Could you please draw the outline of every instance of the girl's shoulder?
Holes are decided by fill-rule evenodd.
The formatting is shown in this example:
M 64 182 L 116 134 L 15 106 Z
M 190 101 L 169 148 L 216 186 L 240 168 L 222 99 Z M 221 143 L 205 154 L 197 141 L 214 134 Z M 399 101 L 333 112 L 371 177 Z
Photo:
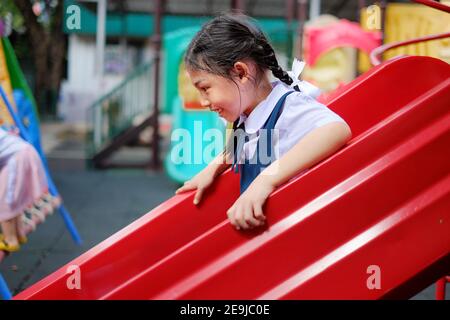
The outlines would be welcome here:
M 292 93 L 287 96 L 285 104 L 289 107 L 294 106 L 301 106 L 309 108 L 326 108 L 328 107 L 321 103 L 313 97 L 301 91 L 293 91 Z
M 298 106 L 302 106 L 304 110 L 306 108 L 312 109 L 310 108 L 327 108 L 326 106 L 319 102 L 313 97 L 309 94 L 308 94 L 303 91 L 297 91 L 290 86 L 280 81 L 276 81 L 272 84 L 273 86 L 279 96 L 282 96 L 283 94 L 291 92 L 292 93 L 288 94 L 284 102 L 284 109 L 293 108 L 298 111 Z
M 289 128 L 289 130 L 295 130 L 295 128 L 300 126 L 304 128 L 313 128 L 318 127 L 327 123 L 336 121 L 341 122 L 345 122 L 339 115 L 309 95 L 302 92 L 295 91 L 288 95 L 285 101 L 284 107 L 278 122 L 280 127 Z

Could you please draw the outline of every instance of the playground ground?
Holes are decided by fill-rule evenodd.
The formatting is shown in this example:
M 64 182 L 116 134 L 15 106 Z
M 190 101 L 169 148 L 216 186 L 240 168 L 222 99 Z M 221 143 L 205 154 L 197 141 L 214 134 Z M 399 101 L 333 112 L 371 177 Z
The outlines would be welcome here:
M 169 180 L 163 171 L 157 172 L 139 169 L 116 169 L 97 171 L 85 169 L 83 138 L 73 128 L 56 123 L 45 123 L 41 126 L 44 149 L 47 154 L 52 174 L 57 185 L 84 241 L 82 246 L 75 245 L 58 214 L 49 217 L 45 223 L 40 225 L 36 231 L 30 235 L 29 242 L 18 252 L 6 258 L 0 265 L 0 271 L 8 283 L 13 294 L 16 294 L 59 268 L 140 217 L 165 200 L 171 197 L 178 185 Z M 150 155 L 146 150 L 138 150 L 127 149 L 117 155 L 124 159 L 143 160 Z M 412 298 L 424 300 L 434 300 L 434 284 Z M 450 285 L 447 289 L 447 299 L 450 299 Z

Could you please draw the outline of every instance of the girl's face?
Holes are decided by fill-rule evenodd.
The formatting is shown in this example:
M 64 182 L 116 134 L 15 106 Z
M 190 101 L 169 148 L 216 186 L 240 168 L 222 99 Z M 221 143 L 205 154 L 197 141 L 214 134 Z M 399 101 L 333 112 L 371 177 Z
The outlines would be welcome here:
M 212 111 L 216 112 L 223 118 L 230 122 L 236 121 L 240 114 L 247 110 L 252 98 L 245 92 L 248 92 L 247 83 L 237 76 L 234 82 L 230 79 L 200 70 L 189 70 L 188 68 L 187 72 L 193 84 L 200 93 L 201 99 L 201 105 L 208 108 Z

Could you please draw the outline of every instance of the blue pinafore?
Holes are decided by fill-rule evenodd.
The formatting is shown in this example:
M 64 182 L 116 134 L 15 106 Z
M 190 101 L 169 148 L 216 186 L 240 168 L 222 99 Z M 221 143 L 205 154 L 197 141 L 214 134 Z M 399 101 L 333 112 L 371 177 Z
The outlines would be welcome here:
M 288 95 L 296 91 L 289 91 L 282 96 L 279 100 L 261 129 L 259 138 L 258 139 L 256 149 L 251 160 L 246 159 L 241 163 L 236 163 L 241 159 L 244 143 L 249 140 L 249 135 L 245 133 L 243 124 L 236 129 L 242 129 L 241 134 L 237 136 L 237 141 L 235 144 L 232 169 L 235 173 L 240 172 L 240 193 L 242 194 L 260 173 L 265 168 L 271 164 L 274 160 L 274 153 L 272 141 L 272 136 L 273 130 L 278 119 L 282 112 L 285 100 Z M 260 149 L 264 148 L 266 147 L 265 160 L 263 164 L 260 158 Z M 262 137 L 268 141 L 262 141 Z M 238 120 L 234 124 L 235 128 Z M 261 134 L 262 131 L 264 135 Z

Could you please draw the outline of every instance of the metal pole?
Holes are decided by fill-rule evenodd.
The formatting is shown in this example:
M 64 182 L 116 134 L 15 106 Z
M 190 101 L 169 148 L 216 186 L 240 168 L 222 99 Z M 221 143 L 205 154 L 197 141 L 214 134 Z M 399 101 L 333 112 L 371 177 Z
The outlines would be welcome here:
M 310 3 L 309 18 L 310 20 L 314 20 L 316 18 L 320 15 L 321 7 L 321 0 L 311 0 Z
M 104 56 L 106 37 L 105 32 L 106 18 L 107 0 L 97 0 L 97 22 L 96 43 L 95 66 L 95 75 L 100 81 L 103 77 L 104 63 Z
M 11 292 L 10 291 L 8 287 L 6 282 L 1 274 L 0 275 L 0 297 L 4 300 L 11 300 L 12 298 Z
M 152 146 L 152 160 L 151 167 L 154 169 L 159 169 L 161 165 L 159 151 L 160 150 L 159 145 L 159 94 L 160 65 L 161 51 L 161 18 L 163 11 L 163 7 L 166 0 L 156 0 L 156 6 L 154 16 L 154 34 L 152 39 L 154 44 L 155 55 L 155 59 L 154 66 L 155 64 L 154 87 L 154 108 L 152 124 L 153 129 Z
M 288 28 L 288 46 L 287 50 L 288 62 L 288 67 L 292 64 L 294 52 L 293 51 L 293 43 L 294 39 L 293 34 L 293 29 L 294 9 L 294 0 L 287 0 L 286 3 L 286 17 Z
M 358 0 L 357 19 L 357 20 L 362 28 L 363 27 L 362 24 L 361 18 L 362 12 L 362 10 L 366 8 L 366 5 L 365 0 Z M 355 76 L 359 75 L 360 73 L 360 68 L 361 52 L 359 51 L 357 51 L 356 56 L 356 72 Z M 367 16 L 366 18 L 366 27 L 367 25 Z
M 289 26 L 291 25 L 294 18 L 294 0 L 287 0 L 286 3 L 286 18 Z
M 242 12 L 246 11 L 245 10 L 245 5 L 244 0 L 232 0 L 231 5 L 232 9 Z
M 360 16 L 361 10 L 366 7 L 366 5 L 365 0 L 358 0 L 358 19 Z
M 386 2 L 385 0 L 381 0 L 380 2 L 381 16 L 381 24 L 382 40 L 382 44 L 384 44 L 385 40 L 385 27 L 386 9 Z
M 298 46 L 297 57 L 302 60 L 303 54 L 303 31 L 306 18 L 306 10 L 307 0 L 298 0 L 298 20 L 299 20 L 297 33 L 298 35 Z

